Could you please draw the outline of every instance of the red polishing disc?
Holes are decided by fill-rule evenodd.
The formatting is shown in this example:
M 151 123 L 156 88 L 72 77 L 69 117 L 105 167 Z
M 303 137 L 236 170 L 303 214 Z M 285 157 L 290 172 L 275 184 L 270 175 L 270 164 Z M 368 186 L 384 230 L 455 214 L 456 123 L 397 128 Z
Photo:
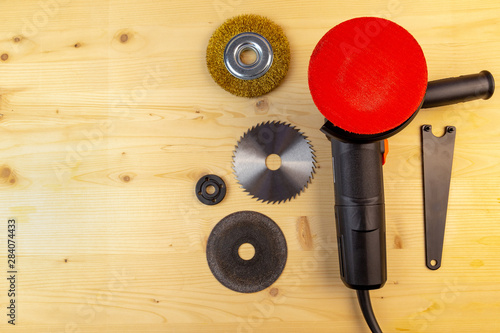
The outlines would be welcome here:
M 322 114 L 334 125 L 346 131 L 358 134 L 377 134 L 392 130 L 405 122 L 419 109 L 425 95 L 427 84 L 427 67 L 423 52 L 418 43 L 410 33 L 395 23 L 381 18 L 363 17 L 349 20 L 337 25 L 324 35 L 313 52 L 309 64 L 309 87 L 315 104 Z

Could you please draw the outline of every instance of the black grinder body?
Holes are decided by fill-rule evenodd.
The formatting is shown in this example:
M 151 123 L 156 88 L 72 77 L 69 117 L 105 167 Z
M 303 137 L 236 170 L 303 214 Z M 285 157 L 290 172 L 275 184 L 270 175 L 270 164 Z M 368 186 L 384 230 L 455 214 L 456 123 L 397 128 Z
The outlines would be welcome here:
M 387 280 L 384 193 L 382 163 L 384 145 L 382 141 L 362 144 L 346 143 L 330 137 L 332 149 L 332 160 L 334 172 L 335 206 L 336 221 L 342 221 L 342 223 L 336 223 L 337 230 L 340 273 L 342 280 L 349 288 L 358 289 L 377 289 L 382 287 Z
M 331 142 L 335 197 L 335 214 L 339 255 L 340 275 L 345 285 L 350 288 L 360 290 L 368 290 L 381 288 L 387 280 L 386 237 L 383 174 L 384 139 L 399 132 L 411 121 L 418 111 L 402 125 L 389 131 L 373 135 L 358 135 L 344 131 L 327 121 L 321 129 Z M 489 99 L 493 94 L 495 86 L 493 76 L 487 70 L 475 74 L 429 82 L 421 108 L 428 108 L 459 103 L 477 99 Z

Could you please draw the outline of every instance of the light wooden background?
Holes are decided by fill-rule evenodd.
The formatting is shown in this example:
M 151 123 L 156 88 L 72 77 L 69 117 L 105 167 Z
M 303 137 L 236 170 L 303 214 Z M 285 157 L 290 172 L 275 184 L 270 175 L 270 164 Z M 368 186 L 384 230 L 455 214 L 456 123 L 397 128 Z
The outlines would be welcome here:
M 329 144 L 319 130 L 323 120 L 310 98 L 307 83 L 307 69 L 310 53 L 319 39 L 333 26 L 352 17 L 371 15 L 388 17 L 412 32 L 425 51 L 431 79 L 475 73 L 485 69 L 500 75 L 500 5 L 497 0 L 479 1 L 254 1 L 232 0 L 194 1 L 134 1 L 4 0 L 0 2 L 0 136 L 0 272 L 6 272 L 7 218 L 18 218 L 18 322 L 15 328 L 6 324 L 7 280 L 0 279 L 0 332 L 368 332 L 353 294 L 339 280 L 334 224 L 332 175 Z M 420 112 L 410 126 L 390 140 L 390 153 L 385 169 L 389 282 L 384 288 L 372 293 L 375 312 L 385 332 L 500 332 L 500 97 L 488 100 Z M 282 26 L 291 44 L 292 59 L 290 71 L 280 87 L 262 98 L 248 99 L 230 95 L 213 82 L 205 66 L 205 50 L 210 35 L 225 19 L 241 13 L 266 15 Z M 297 200 L 281 205 L 265 205 L 249 198 L 239 189 L 230 169 L 233 146 L 248 127 L 267 120 L 287 121 L 299 127 L 311 139 L 317 153 L 318 169 L 312 184 Z M 287 266 L 278 281 L 269 289 L 253 294 L 240 294 L 226 289 L 212 276 L 206 262 L 204 248 L 211 229 L 225 215 L 243 209 L 259 211 L 275 220 L 286 235 L 289 251 Z M 439 135 L 447 124 L 458 127 L 442 268 L 432 272 L 425 267 L 419 126 L 431 123 Z M 209 208 L 196 201 L 193 188 L 200 175 L 211 172 L 222 176 L 228 185 L 228 197 L 220 204 Z

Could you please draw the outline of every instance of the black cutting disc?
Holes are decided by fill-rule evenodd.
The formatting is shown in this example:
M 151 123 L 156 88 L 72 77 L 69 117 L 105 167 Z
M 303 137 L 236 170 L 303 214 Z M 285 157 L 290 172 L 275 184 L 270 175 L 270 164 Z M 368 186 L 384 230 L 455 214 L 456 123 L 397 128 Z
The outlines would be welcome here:
M 229 215 L 224 218 L 214 227 L 207 241 L 207 258 L 208 264 L 213 274 L 220 283 L 232 290 L 243 293 L 251 293 L 260 291 L 272 285 L 281 274 L 285 266 L 287 258 L 287 247 L 285 238 L 281 230 L 275 222 L 268 217 L 260 213 L 251 211 L 241 211 Z M 246 243 L 251 244 L 255 250 L 254 256 L 248 260 L 241 258 L 238 252 L 241 245 Z

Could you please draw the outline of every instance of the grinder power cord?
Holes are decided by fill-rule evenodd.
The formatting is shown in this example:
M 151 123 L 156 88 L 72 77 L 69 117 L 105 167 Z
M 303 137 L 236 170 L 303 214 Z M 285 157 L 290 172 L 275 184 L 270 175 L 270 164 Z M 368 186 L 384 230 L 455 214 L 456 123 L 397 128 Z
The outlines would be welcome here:
M 362 17 L 346 21 L 332 28 L 318 43 L 311 56 L 309 67 L 309 87 L 314 103 L 327 120 L 322 130 L 331 142 L 334 174 L 335 208 L 341 278 L 346 286 L 356 290 L 362 312 L 372 332 L 381 332 L 372 310 L 369 294 L 369 290 L 381 288 L 387 281 L 384 195 L 382 166 L 385 147 L 383 140 L 399 132 L 411 122 L 421 107 L 440 106 L 477 99 L 489 99 L 495 90 L 493 76 L 487 71 L 472 75 L 428 82 L 426 61 L 421 47 L 412 35 L 402 27 L 386 19 L 371 17 Z

